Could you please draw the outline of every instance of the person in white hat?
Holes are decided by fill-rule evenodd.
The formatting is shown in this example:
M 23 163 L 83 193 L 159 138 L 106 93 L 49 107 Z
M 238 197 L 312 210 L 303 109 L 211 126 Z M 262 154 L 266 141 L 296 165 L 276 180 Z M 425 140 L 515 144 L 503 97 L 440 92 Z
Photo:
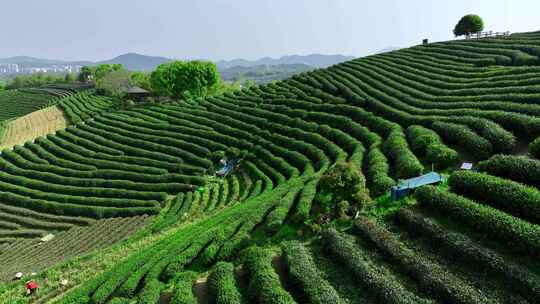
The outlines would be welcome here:
M 15 280 L 19 280 L 21 279 L 23 275 L 22 272 L 17 272 L 15 275 L 14 281 Z

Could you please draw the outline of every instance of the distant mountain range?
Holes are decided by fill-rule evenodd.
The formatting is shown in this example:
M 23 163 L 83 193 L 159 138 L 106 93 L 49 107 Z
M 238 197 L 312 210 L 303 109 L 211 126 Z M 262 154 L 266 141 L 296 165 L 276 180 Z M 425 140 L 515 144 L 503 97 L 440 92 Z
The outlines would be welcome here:
M 250 60 L 238 59 L 227 61 L 219 61 L 215 64 L 221 69 L 235 67 L 248 67 L 265 65 L 269 65 L 300 64 L 318 68 L 323 68 L 349 60 L 354 59 L 354 57 L 341 55 L 330 55 L 313 54 L 309 55 L 293 55 L 276 58 L 265 57 L 257 60 Z
M 133 53 L 127 53 L 109 60 L 95 62 L 87 61 L 71 61 L 44 59 L 24 56 L 20 56 L 0 59 L 0 64 L 17 64 L 23 67 L 49 67 L 55 65 L 87 65 L 110 64 L 121 64 L 129 70 L 134 70 L 149 71 L 155 69 L 159 64 L 174 60 L 169 58 L 161 57 L 149 56 Z M 316 68 L 322 68 L 355 58 L 354 57 L 339 55 L 329 55 L 314 54 L 310 55 L 297 55 L 285 56 L 278 58 L 271 58 L 267 57 L 256 60 L 250 60 L 238 59 L 227 61 L 222 60 L 215 63 L 221 71 L 233 67 L 250 67 L 267 65 L 272 66 L 276 65 L 297 64 L 305 65 Z
M 221 68 L 220 73 L 223 80 L 230 81 L 238 81 L 251 80 L 258 84 L 262 84 L 271 81 L 284 79 L 296 74 L 313 70 L 315 67 L 303 64 L 280 64 L 278 65 L 266 65 L 244 66 L 234 66 L 227 68 Z

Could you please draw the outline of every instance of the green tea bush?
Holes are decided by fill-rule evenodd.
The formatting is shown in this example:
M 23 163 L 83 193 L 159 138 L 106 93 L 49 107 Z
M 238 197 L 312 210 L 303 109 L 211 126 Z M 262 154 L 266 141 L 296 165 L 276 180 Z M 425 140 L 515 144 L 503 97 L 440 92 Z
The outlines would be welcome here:
M 178 274 L 173 278 L 174 284 L 173 296 L 170 303 L 173 304 L 194 304 L 198 303 L 192 289 L 194 284 L 197 277 L 197 274 L 193 272 L 183 272 Z M 143 302 L 146 303 L 156 303 L 154 302 Z
M 213 268 L 208 278 L 208 289 L 211 296 L 216 304 L 242 304 L 242 296 L 237 287 L 234 272 L 234 265 L 226 262 L 218 262 Z
M 540 161 L 525 156 L 503 155 L 499 154 L 493 156 L 487 160 L 478 163 L 477 169 L 486 173 L 504 178 L 510 179 L 521 183 L 540 188 Z
M 445 302 L 454 303 L 490 303 L 487 297 L 472 287 L 466 282 L 444 269 L 439 265 L 428 261 L 420 257 L 402 243 L 393 234 L 377 223 L 366 217 L 362 216 L 355 221 L 354 227 L 361 235 L 370 240 L 390 259 L 397 263 L 403 271 L 411 276 L 418 282 L 420 287 L 434 298 Z
M 355 242 L 345 237 L 332 228 L 322 233 L 323 242 L 326 251 L 339 262 L 347 267 L 359 281 L 359 283 L 367 287 L 377 298 L 379 302 L 390 303 L 430 303 L 418 297 L 408 290 L 396 280 L 388 277 L 383 273 L 373 268 L 360 250 Z
M 468 199 L 452 193 L 443 191 L 431 186 L 426 186 L 420 188 L 415 191 L 415 196 L 421 206 L 442 214 L 452 220 L 467 226 L 479 232 L 496 241 L 502 242 L 506 242 L 514 251 L 528 253 L 534 256 L 540 254 L 540 226 L 532 224 L 491 207 L 482 205 Z
M 421 175 L 423 170 L 423 166 L 410 149 L 404 134 L 400 129 L 392 132 L 383 144 L 383 150 L 388 157 L 394 161 L 394 166 L 397 178 L 408 178 Z
M 376 144 L 369 149 L 367 156 L 366 167 L 366 172 L 367 184 L 369 188 L 372 197 L 378 197 L 388 192 L 396 183 L 389 175 L 389 168 L 388 161 L 386 157 L 380 149 L 380 145 Z
M 511 284 L 512 289 L 519 291 L 528 301 L 533 301 L 540 296 L 540 277 L 514 261 L 510 261 L 500 254 L 493 250 L 479 244 L 471 238 L 463 234 L 452 232 L 440 225 L 435 221 L 407 208 L 401 208 L 397 215 L 397 219 L 401 225 L 405 226 L 408 231 L 417 235 L 421 235 L 428 238 L 437 249 L 437 250 L 456 261 L 460 262 L 468 267 L 474 267 L 480 271 L 489 271 L 489 274 L 496 277 L 502 277 L 507 284 Z
M 534 140 L 534 141 L 530 143 L 529 147 L 529 151 L 535 158 L 540 159 L 540 137 L 539 137 Z
M 243 262 L 249 277 L 249 284 L 248 291 L 252 300 L 262 304 L 281 303 L 296 303 L 292 297 L 281 285 L 278 275 L 272 266 L 272 257 L 269 251 L 259 247 L 252 247 L 245 250 L 242 255 L 242 260 Z
M 336 290 L 322 277 L 308 249 L 303 245 L 296 241 L 290 241 L 292 242 L 282 243 L 282 248 L 290 277 L 294 283 L 305 295 L 309 303 L 319 304 L 330 303 L 337 303 L 335 304 L 346 303 L 340 297 Z
M 161 292 L 164 288 L 164 284 L 158 280 L 156 279 L 152 279 L 150 280 L 146 280 L 144 285 L 138 296 L 138 301 L 141 303 L 155 303 L 159 301 L 161 294 Z M 181 302 L 179 303 L 183 303 L 185 302 Z
M 442 141 L 435 131 L 417 125 L 412 125 L 407 130 L 407 138 L 411 145 L 412 150 L 418 155 L 424 156 L 427 161 L 437 166 L 437 168 L 443 169 L 455 164 L 459 161 L 458 153 L 454 150 L 447 147 Z
M 465 126 L 451 123 L 439 122 L 432 123 L 432 128 L 447 142 L 451 144 L 463 147 L 466 151 L 470 153 L 472 157 L 479 160 L 486 159 L 492 154 L 493 148 L 491 143 L 482 137 L 481 137 Z
M 298 223 L 302 223 L 308 219 L 309 219 L 310 213 L 312 207 L 313 201 L 317 192 L 317 186 L 319 182 L 319 177 L 314 177 L 308 181 L 299 193 L 299 197 L 297 205 L 292 217 L 293 220 Z
M 450 176 L 449 180 L 449 184 L 453 192 L 457 193 L 489 205 L 498 209 L 506 211 L 518 217 L 520 217 L 535 223 L 540 223 L 540 191 L 535 188 L 529 187 L 516 182 L 482 173 L 470 171 L 457 171 Z

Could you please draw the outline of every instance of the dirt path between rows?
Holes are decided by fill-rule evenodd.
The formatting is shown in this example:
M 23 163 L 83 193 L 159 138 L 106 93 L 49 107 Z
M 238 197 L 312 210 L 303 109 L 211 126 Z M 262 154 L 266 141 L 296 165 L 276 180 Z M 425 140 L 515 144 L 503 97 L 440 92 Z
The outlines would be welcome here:
M 50 134 L 67 127 L 67 122 L 62 110 L 56 106 L 52 106 L 26 115 L 9 122 L 4 135 L 0 142 L 0 150 L 11 148 L 16 145 L 24 143 L 45 135 Z

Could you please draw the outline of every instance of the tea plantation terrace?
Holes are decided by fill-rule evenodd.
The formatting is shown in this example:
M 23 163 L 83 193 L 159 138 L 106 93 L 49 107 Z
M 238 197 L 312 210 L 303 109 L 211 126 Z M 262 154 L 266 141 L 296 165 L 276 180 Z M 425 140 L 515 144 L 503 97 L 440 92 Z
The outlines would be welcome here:
M 373 303 L 534 303 L 539 296 L 540 192 L 538 188 L 540 139 L 540 32 L 513 34 L 508 37 L 442 42 L 361 58 L 273 83 L 198 101 L 148 105 L 113 111 L 111 100 L 84 91 L 59 101 L 72 125 L 64 130 L 2 152 L 0 159 L 0 232 L 1 272 L 8 268 L 1 262 L 20 263 L 20 242 L 51 231 L 68 230 L 108 218 L 157 215 L 143 232 L 100 253 L 49 268 L 37 276 L 42 282 L 60 272 L 70 278 L 67 288 L 45 282 L 35 302 L 76 303 L 156 303 L 166 293 L 174 302 L 194 298 L 193 286 L 204 277 L 212 300 L 222 297 L 260 303 L 343 303 L 357 299 Z M 373 200 L 389 192 L 398 180 L 419 176 L 433 165 L 439 170 L 452 170 L 465 158 L 477 161 L 480 172 L 456 171 L 449 177 L 449 189 L 422 187 L 415 191 L 416 205 L 405 207 L 388 218 L 377 220 L 361 215 L 350 229 L 328 229 L 310 242 L 288 242 L 270 246 L 291 225 L 308 223 L 321 176 L 338 161 L 350 162 L 360 169 Z M 214 165 L 210 159 L 214 152 L 232 148 L 247 152 L 239 167 L 223 179 L 211 177 Z M 14 282 L 0 289 L 0 302 L 21 300 Z M 530 152 L 524 153 L 522 146 L 530 144 Z

